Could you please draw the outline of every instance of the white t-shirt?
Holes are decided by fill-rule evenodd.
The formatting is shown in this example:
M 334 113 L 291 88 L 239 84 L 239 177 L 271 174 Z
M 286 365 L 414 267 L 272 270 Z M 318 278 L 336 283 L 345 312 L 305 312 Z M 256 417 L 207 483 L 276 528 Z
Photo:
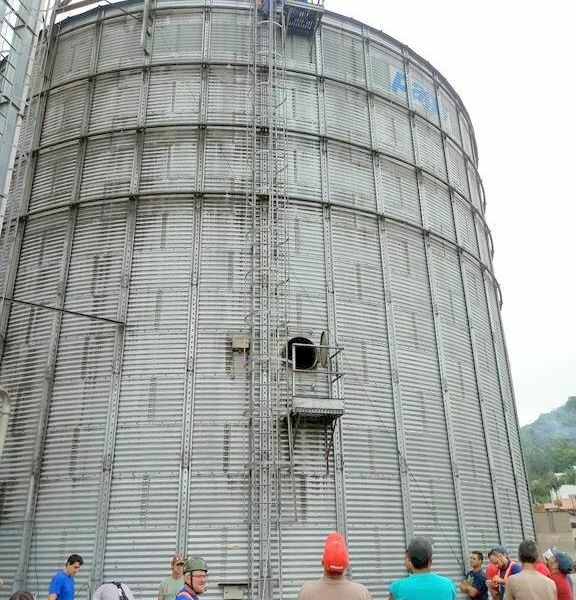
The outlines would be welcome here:
M 124 600 L 123 596 L 115 583 L 104 583 L 94 592 L 92 600 Z M 128 586 L 124 583 L 120 583 L 127 600 L 134 600 L 133 594 Z

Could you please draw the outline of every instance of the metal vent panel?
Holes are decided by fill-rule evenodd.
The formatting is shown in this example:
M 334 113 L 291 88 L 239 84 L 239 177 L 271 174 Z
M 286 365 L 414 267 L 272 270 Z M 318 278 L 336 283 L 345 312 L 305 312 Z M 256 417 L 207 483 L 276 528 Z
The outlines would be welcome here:
M 328 148 L 328 166 L 330 181 L 330 195 L 333 200 L 350 206 L 374 210 L 376 205 L 374 169 L 372 155 L 368 152 L 359 150 L 343 144 L 329 143 Z
M 210 51 L 209 56 L 211 60 L 227 60 L 237 62 L 245 62 L 248 56 L 250 45 L 250 41 L 249 36 L 245 34 L 250 28 L 250 14 L 245 11 L 219 10 L 211 12 L 210 21 Z
M 143 149 L 140 184 L 140 190 L 144 193 L 165 191 L 190 193 L 196 189 L 196 176 L 198 137 L 198 130 L 189 128 L 176 130 L 164 129 L 158 133 L 150 133 L 146 136 Z
M 460 244 L 475 256 L 478 256 L 478 245 L 476 237 L 475 218 L 473 213 L 469 204 L 465 202 L 460 198 L 456 196 L 454 203 L 454 215 L 456 224 L 458 240 Z
M 459 124 L 459 116 L 456 104 L 443 89 L 439 89 L 438 96 L 441 124 L 442 129 L 452 138 L 458 143 L 461 143 L 461 138 Z
M 60 35 L 58 41 L 58 52 L 56 53 L 51 82 L 52 85 L 60 84 L 68 80 L 77 78 L 80 76 L 88 76 L 93 54 L 95 50 L 96 37 L 95 35 L 96 29 L 92 26 L 87 26 L 71 32 Z
M 322 194 L 321 183 L 321 147 L 319 142 L 315 140 L 302 137 L 290 136 L 287 140 L 286 152 L 287 164 L 287 190 L 290 196 L 307 198 L 316 200 L 320 198 Z
M 376 149 L 393 157 L 398 157 L 413 162 L 413 154 L 412 137 L 409 118 L 407 112 L 390 104 L 383 100 L 376 98 L 373 105 L 374 109 L 374 118 L 375 126 L 374 137 Z
M 251 181 L 251 173 L 249 167 L 245 131 L 216 131 L 212 130 L 207 133 L 206 139 L 205 162 L 205 190 L 214 192 L 235 191 L 241 192 L 245 190 Z
M 142 74 L 138 72 L 119 72 L 108 75 L 101 75 L 96 80 L 90 120 L 90 132 L 115 130 L 136 127 L 140 105 L 140 92 L 142 81 Z
M 351 87 L 326 81 L 325 88 L 326 130 L 328 135 L 346 142 L 365 144 L 369 136 L 369 123 L 367 97 L 365 92 L 361 92 Z
M 80 193 L 81 200 L 96 199 L 111 196 L 127 195 L 130 191 L 135 145 L 135 135 L 116 135 L 114 136 L 89 138 L 84 163 Z
M 29 207 L 31 211 L 44 209 L 72 202 L 75 181 L 79 148 L 78 143 L 55 147 L 41 151 L 37 159 Z
M 471 128 L 469 124 L 462 114 L 460 114 L 460 128 L 462 140 L 462 144 L 465 152 L 471 159 L 473 163 L 477 164 L 477 158 L 473 150 L 471 135 Z
M 33 139 L 40 108 L 40 104 L 37 97 L 29 99 L 24 110 L 24 121 L 21 130 L 18 142 L 18 152 L 21 153 L 28 152 L 31 148 L 32 141 Z
M 286 45 L 285 52 L 286 64 L 288 68 L 312 73 L 316 72 L 317 65 L 316 60 L 317 56 L 316 49 L 316 36 L 289 35 L 286 39 Z
M 176 10 L 174 11 L 164 11 L 156 13 L 154 20 L 154 31 L 152 55 L 152 62 L 168 61 L 172 62 L 200 60 L 202 56 L 202 37 L 204 18 L 204 12 L 200 10 Z
M 124 68 L 134 65 L 141 64 L 143 60 L 143 51 L 140 45 L 140 38 L 142 26 L 141 19 L 127 15 L 105 21 L 102 29 L 97 68 L 100 71 L 111 69 Z
M 454 146 L 448 139 L 445 143 L 448 166 L 449 182 L 455 188 L 466 198 L 470 198 L 470 194 L 468 186 L 467 175 L 465 160 L 459 149 Z
M 416 119 L 414 132 L 417 152 L 417 164 L 425 169 L 430 173 L 446 181 L 446 164 L 445 160 L 441 134 L 438 130 L 420 119 Z
M 235 68 L 229 66 L 225 67 L 217 67 L 210 70 L 208 82 L 208 122 L 222 123 L 245 124 L 246 118 L 247 95 L 249 91 L 248 84 L 248 79 L 245 68 Z
M 409 65 L 407 81 L 408 94 L 411 98 L 411 107 L 418 113 L 436 125 L 440 124 L 439 123 L 438 102 L 435 85 L 431 76 L 412 63 Z
M 75 84 L 56 89 L 49 94 L 43 122 L 41 144 L 43 145 L 61 141 L 79 136 L 83 126 L 83 119 L 88 91 L 88 84 L 84 81 Z
M 380 158 L 380 175 L 384 214 L 416 224 L 421 224 L 421 211 L 418 190 L 416 171 L 400 163 Z
M 318 133 L 319 127 L 319 113 L 318 86 L 317 79 L 300 75 L 294 74 L 286 81 L 286 110 L 287 128 L 312 133 Z
M 374 90 L 379 94 L 383 95 L 392 99 L 396 102 L 406 105 L 407 101 L 404 68 L 402 60 L 400 56 L 377 44 L 371 44 L 370 48 L 371 64 L 371 73 Z
M 366 81 L 365 74 L 364 51 L 362 41 L 358 36 L 352 35 L 340 29 L 333 28 L 326 25 L 322 27 L 322 40 L 323 62 L 324 75 L 343 81 L 357 84 L 364 85 Z
M 473 206 L 479 211 L 483 214 L 484 208 L 482 205 L 482 200 L 481 181 L 471 163 L 467 162 L 467 167 L 468 177 L 470 188 L 470 195 L 472 202 Z
M 117 319 L 118 303 L 122 282 L 122 266 L 124 258 L 124 248 L 127 213 L 127 205 L 123 202 L 115 204 L 103 204 L 92 207 L 82 207 L 77 218 L 66 290 L 65 308 L 93 316 Z
M 63 212 L 51 214 L 49 219 L 40 217 L 30 219 L 26 227 L 22 249 L 20 255 L 19 268 L 14 291 L 14 298 L 42 304 L 51 305 L 55 302 L 58 291 L 58 281 L 64 249 L 66 221 L 67 213 Z
M 201 83 L 201 72 L 199 67 L 156 67 L 151 70 L 148 95 L 146 122 L 150 124 L 157 124 L 187 122 L 199 122 L 199 114 Z
M 454 243 L 456 239 L 455 223 L 453 211 L 453 205 L 448 188 L 431 177 L 425 175 L 422 177 L 421 192 L 423 201 L 426 211 L 429 226 L 432 231 L 442 237 Z

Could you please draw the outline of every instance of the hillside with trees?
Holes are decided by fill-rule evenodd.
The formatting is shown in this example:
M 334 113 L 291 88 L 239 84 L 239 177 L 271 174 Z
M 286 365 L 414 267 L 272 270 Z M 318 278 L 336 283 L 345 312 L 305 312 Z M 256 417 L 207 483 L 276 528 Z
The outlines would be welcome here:
M 563 406 L 550 412 L 542 415 L 532 424 L 522 427 L 520 432 L 524 450 L 528 475 L 535 502 L 550 502 L 550 489 L 556 489 L 563 484 L 576 484 L 576 471 L 574 467 L 576 463 L 576 396 L 571 396 Z M 558 472 L 563 475 L 557 477 Z

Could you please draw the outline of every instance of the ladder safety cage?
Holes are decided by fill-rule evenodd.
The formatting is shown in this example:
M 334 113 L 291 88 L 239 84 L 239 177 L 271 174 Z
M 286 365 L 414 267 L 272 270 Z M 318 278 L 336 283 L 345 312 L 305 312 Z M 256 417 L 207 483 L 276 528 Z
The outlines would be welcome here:
M 279 0 L 269 0 L 267 12 L 261 11 L 262 3 L 255 0 L 250 4 L 250 55 L 248 59 L 248 88 L 246 112 L 246 161 L 250 177 L 246 192 L 245 210 L 248 266 L 246 274 L 246 336 L 249 341 L 247 356 L 247 391 L 250 419 L 249 435 L 250 479 L 248 503 L 250 598 L 261 600 L 282 599 L 281 498 L 281 469 L 286 468 L 281 462 L 281 420 L 288 403 L 288 388 L 290 383 L 286 366 L 280 355 L 288 333 L 289 262 L 288 257 L 289 206 L 286 185 L 288 166 L 286 152 L 286 114 L 287 100 L 285 62 L 285 18 Z

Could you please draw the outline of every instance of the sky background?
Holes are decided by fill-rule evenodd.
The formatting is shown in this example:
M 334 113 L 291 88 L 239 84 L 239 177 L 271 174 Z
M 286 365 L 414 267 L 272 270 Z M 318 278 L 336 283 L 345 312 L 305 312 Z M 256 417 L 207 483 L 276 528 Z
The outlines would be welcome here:
M 451 0 L 413 0 L 409 2 L 382 0 L 325 0 L 326 9 L 357 19 L 388 34 L 406 44 L 436 67 L 448 80 L 460 96 L 472 119 L 479 151 L 479 171 L 485 186 L 487 204 L 486 217 L 494 239 L 496 276 L 502 288 L 504 325 L 520 423 L 529 424 L 541 414 L 562 405 L 569 396 L 576 396 L 576 116 L 576 92 L 575 45 L 576 3 L 571 0 L 556 0 L 535 4 L 511 0 L 466 2 Z

